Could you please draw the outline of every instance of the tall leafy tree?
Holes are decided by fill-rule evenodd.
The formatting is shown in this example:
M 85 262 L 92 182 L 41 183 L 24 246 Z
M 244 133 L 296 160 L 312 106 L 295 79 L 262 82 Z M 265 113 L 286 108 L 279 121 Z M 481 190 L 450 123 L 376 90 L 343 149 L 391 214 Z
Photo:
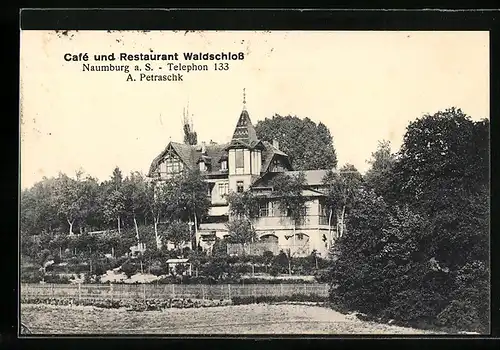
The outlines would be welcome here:
M 56 205 L 58 214 L 66 221 L 69 227 L 69 234 L 74 235 L 73 228 L 75 222 L 83 223 L 88 215 L 91 201 L 90 194 L 87 190 L 86 184 L 82 181 L 80 172 L 75 179 L 71 178 L 64 174 L 60 174 L 55 183 L 54 194 L 54 198 Z
M 429 320 L 448 326 L 477 331 L 488 329 L 489 297 L 488 293 L 489 261 L 489 124 L 487 120 L 473 121 L 459 109 L 451 108 L 415 120 L 408 125 L 401 149 L 391 166 L 388 190 L 380 197 L 369 187 L 356 196 L 348 220 L 349 234 L 342 237 L 334 248 L 334 260 L 332 266 L 332 276 L 339 286 L 332 289 L 331 298 L 347 307 L 389 319 L 411 322 Z
M 106 184 L 106 194 L 105 199 L 103 205 L 103 212 L 109 223 L 115 221 L 117 224 L 118 233 L 121 234 L 122 221 L 122 217 L 125 211 L 125 197 L 123 191 L 123 178 L 121 170 L 117 167 L 114 168 L 111 178 Z
M 180 250 L 183 245 L 191 240 L 190 228 L 187 223 L 177 220 L 170 223 L 167 228 L 166 233 L 166 239 L 174 244 L 176 250 Z
M 245 244 L 253 242 L 257 240 L 257 235 L 255 230 L 248 220 L 237 219 L 233 219 L 226 224 L 227 228 L 230 233 L 230 237 L 229 241 L 232 243 Z
M 303 190 L 307 184 L 304 172 L 300 172 L 296 175 L 289 175 L 285 173 L 280 174 L 270 181 L 273 189 L 273 195 L 279 208 L 282 213 L 285 213 L 292 223 L 294 248 L 295 246 L 296 232 L 296 228 L 303 223 L 306 215 L 307 205 L 306 207 L 307 198 L 303 196 Z M 288 250 L 289 266 L 289 272 L 291 275 L 291 258 L 293 253 L 291 249 Z
M 238 193 L 231 191 L 227 196 L 227 198 L 230 210 L 230 220 L 226 225 L 230 235 L 230 242 L 235 243 L 244 244 L 256 241 L 257 235 L 252 221 L 258 216 L 259 210 L 259 205 L 258 198 L 249 190 L 240 193 Z
M 34 184 L 34 186 L 21 192 L 20 209 L 20 226 L 21 232 L 31 234 L 50 233 L 59 230 L 61 223 L 58 216 L 58 209 L 55 196 L 56 182 L 56 178 L 43 178 L 42 180 Z
M 391 146 L 389 141 L 383 140 L 378 143 L 377 150 L 372 153 L 372 157 L 368 162 L 371 166 L 365 175 L 364 180 L 367 187 L 372 189 L 379 195 L 386 197 L 391 196 L 390 182 L 392 175 L 392 169 L 396 160 L 396 155 L 391 152 Z
M 179 206 L 178 206 L 181 210 L 179 219 L 186 221 L 190 221 L 193 220 L 194 226 L 194 230 L 195 236 L 202 218 L 206 216 L 210 207 L 211 202 L 208 193 L 208 186 L 199 170 L 195 169 L 196 170 L 186 171 L 176 178 L 177 193 Z M 196 243 L 195 237 L 192 237 L 192 246 L 195 247 Z
M 350 164 L 346 164 L 338 172 L 328 171 L 322 182 L 326 185 L 326 204 L 329 210 L 329 223 L 331 223 L 332 215 L 336 215 L 338 227 L 337 228 L 337 233 L 339 237 L 343 236 L 346 227 L 345 220 L 346 214 L 351 208 L 357 195 L 362 188 L 363 179 L 361 175 L 354 166 Z
M 327 127 L 323 123 L 316 124 L 308 118 L 301 119 L 295 116 L 284 116 L 276 115 L 257 123 L 256 128 L 257 136 L 262 140 L 270 142 L 274 140 L 279 141 L 279 148 L 283 151 L 288 154 L 293 167 L 297 170 L 331 169 L 337 166 L 337 158 L 333 143 L 333 139 Z
M 138 172 L 132 172 L 129 177 L 126 177 L 123 184 L 123 190 L 125 197 L 125 211 L 127 215 L 132 217 L 133 222 L 136 233 L 136 237 L 139 243 L 140 240 L 138 222 L 138 218 L 143 218 L 147 210 L 147 194 L 146 183 L 144 177 Z

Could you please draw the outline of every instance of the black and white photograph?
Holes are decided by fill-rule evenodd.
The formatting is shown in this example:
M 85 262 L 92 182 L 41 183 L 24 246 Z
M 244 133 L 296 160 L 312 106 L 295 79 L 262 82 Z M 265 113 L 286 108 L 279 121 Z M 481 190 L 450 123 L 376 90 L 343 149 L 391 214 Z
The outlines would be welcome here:
M 484 335 L 490 333 L 490 41 L 488 31 L 209 31 L 21 30 L 20 47 L 20 110 L 19 307 L 21 336 L 78 335 L 236 336 L 253 335 Z

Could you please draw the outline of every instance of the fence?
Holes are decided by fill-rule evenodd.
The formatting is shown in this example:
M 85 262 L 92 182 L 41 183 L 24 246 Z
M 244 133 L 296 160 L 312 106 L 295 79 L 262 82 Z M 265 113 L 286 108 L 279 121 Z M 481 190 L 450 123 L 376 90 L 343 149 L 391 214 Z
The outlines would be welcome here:
M 146 284 L 111 284 L 107 285 L 91 284 L 21 284 L 21 297 L 88 299 L 106 299 L 117 300 L 140 299 L 158 299 L 181 298 L 226 300 L 233 297 L 264 296 L 290 296 L 294 294 L 307 295 L 317 295 L 321 297 L 327 297 L 329 288 L 327 284 L 255 284 L 247 285 L 231 284 L 209 285 L 198 284 L 194 285 L 166 284 L 162 285 Z

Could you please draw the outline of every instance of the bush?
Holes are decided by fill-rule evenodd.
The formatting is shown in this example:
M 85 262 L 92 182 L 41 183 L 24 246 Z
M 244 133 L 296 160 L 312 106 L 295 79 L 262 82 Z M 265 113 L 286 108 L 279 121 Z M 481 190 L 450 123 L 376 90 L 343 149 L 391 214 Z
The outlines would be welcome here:
M 26 272 L 21 271 L 21 274 L 20 279 L 22 283 L 38 283 L 42 281 L 43 279 L 43 273 L 37 270 L 34 271 Z
M 231 305 L 231 300 L 213 300 L 183 299 L 178 298 L 170 299 L 136 299 L 118 300 L 91 298 L 80 299 L 76 298 L 58 298 L 36 297 L 25 297 L 21 296 L 21 304 L 41 304 L 75 306 L 91 306 L 108 309 L 125 307 L 130 311 L 151 311 L 162 310 L 166 308 L 190 308 L 211 307 Z
M 480 332 L 485 331 L 483 326 L 481 324 L 479 314 L 476 308 L 469 302 L 453 300 L 437 317 L 436 323 L 441 326 L 452 328 L 458 330 L 466 329 Z
M 242 305 L 258 303 L 266 303 L 289 302 L 325 302 L 329 299 L 326 297 L 322 297 L 315 294 L 303 295 L 305 294 L 294 294 L 290 296 L 260 296 L 252 297 L 254 296 L 242 297 L 232 297 L 231 300 L 233 305 Z
M 127 277 L 129 278 L 137 272 L 137 267 L 128 260 L 121 266 L 121 271 L 126 274 Z
M 44 281 L 47 283 L 58 284 L 68 284 L 71 282 L 70 281 L 69 277 L 65 276 L 61 276 L 57 274 L 53 273 L 55 274 L 46 274 L 44 278 Z

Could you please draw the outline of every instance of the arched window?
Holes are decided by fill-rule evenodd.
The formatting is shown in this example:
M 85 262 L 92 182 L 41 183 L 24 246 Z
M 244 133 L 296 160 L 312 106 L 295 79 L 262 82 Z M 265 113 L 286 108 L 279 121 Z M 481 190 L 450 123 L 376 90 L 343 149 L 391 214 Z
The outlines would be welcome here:
M 276 235 L 272 234 L 265 234 L 261 236 L 260 239 L 261 242 L 272 243 L 278 243 L 278 237 Z

